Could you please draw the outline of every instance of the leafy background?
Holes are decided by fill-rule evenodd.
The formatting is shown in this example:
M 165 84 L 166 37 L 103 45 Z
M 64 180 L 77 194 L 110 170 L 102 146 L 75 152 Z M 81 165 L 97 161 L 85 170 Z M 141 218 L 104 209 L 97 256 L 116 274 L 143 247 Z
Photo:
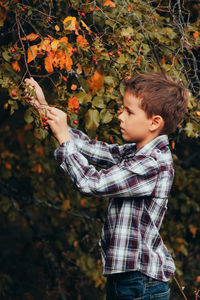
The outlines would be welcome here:
M 24 79 L 31 76 L 37 80 L 42 87 L 49 102 L 67 112 L 69 125 L 84 131 L 92 138 L 96 138 L 111 143 L 122 143 L 117 120 L 117 111 L 123 101 L 123 78 L 141 72 L 164 71 L 190 90 L 188 110 L 185 118 L 170 139 L 176 171 L 174 183 L 169 201 L 169 206 L 162 228 L 162 236 L 175 260 L 177 268 L 176 277 L 185 296 L 182 295 L 174 279 L 170 281 L 172 292 L 171 299 L 197 299 L 200 279 L 200 234 L 199 219 L 200 215 L 199 196 L 200 177 L 199 130 L 200 115 L 199 102 L 199 43 L 200 5 L 198 1 L 141 1 L 137 0 L 93 1 L 82 0 L 60 1 L 31 1 L 5 0 L 0 2 L 0 90 L 1 96 L 0 115 L 1 125 L 0 129 L 1 171 L 0 185 L 1 189 L 0 202 L 0 264 L 0 299 L 95 299 L 105 299 L 105 279 L 102 275 L 102 270 L 98 242 L 107 207 L 107 199 L 85 198 L 75 189 L 68 176 L 64 174 L 54 160 L 53 155 L 57 143 L 49 131 L 45 129 L 43 116 L 27 106 L 23 98 L 24 86 Z

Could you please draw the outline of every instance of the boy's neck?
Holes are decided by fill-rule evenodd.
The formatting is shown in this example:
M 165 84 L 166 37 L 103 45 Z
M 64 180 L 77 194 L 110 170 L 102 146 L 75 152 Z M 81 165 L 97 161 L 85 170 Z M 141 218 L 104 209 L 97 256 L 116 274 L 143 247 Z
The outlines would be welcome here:
M 143 147 L 150 142 L 159 136 L 160 135 L 156 133 L 156 134 L 151 135 L 149 136 L 144 140 L 140 142 L 136 142 L 136 148 L 137 150 Z

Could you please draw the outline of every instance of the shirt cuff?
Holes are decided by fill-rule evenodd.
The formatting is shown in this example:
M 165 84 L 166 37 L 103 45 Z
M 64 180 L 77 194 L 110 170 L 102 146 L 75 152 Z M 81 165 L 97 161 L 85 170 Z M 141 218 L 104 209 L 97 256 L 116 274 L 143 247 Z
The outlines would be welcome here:
M 71 141 L 64 142 L 55 150 L 54 155 L 55 158 L 58 163 L 60 164 L 64 161 L 66 156 L 73 154 L 77 152 L 77 149 L 73 140 L 69 140 Z

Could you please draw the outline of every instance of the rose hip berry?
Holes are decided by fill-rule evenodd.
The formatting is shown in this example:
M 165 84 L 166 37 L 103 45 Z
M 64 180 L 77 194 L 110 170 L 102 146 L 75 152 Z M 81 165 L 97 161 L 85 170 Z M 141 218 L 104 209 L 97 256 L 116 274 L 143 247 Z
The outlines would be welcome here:
M 77 120 L 73 120 L 74 125 L 75 124 L 78 124 L 78 121 Z

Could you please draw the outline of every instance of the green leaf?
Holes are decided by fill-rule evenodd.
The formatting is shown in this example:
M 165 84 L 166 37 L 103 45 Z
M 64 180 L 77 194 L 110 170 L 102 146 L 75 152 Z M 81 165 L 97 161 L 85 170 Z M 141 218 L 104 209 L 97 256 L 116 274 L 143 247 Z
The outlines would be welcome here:
M 76 96 L 80 104 L 85 104 L 89 102 L 91 102 L 92 97 L 91 95 L 84 92 L 80 92 L 76 94 Z
M 8 52 L 9 51 L 4 51 L 2 54 L 2 55 L 5 60 L 5 61 L 9 62 L 11 58 L 11 57 Z
M 100 112 L 100 115 L 102 123 L 106 124 L 112 121 L 113 117 L 113 116 L 108 110 L 104 109 Z
M 87 131 L 96 131 L 96 130 L 99 126 L 100 120 L 100 116 L 98 111 L 93 109 L 89 109 L 85 115 L 85 126 Z
M 104 98 L 100 96 L 96 96 L 92 101 L 92 105 L 95 107 L 101 108 L 105 108 L 104 99 Z
M 110 76 L 106 76 L 104 79 L 105 84 L 109 85 L 110 86 L 114 86 L 114 80 L 115 82 L 114 77 Z
M 134 33 L 134 31 L 132 27 L 130 27 L 122 29 L 121 34 L 123 36 L 127 36 L 135 34 Z
M 34 121 L 32 109 L 30 108 L 28 108 L 25 113 L 24 116 L 24 120 L 28 123 L 30 124 L 31 123 Z

